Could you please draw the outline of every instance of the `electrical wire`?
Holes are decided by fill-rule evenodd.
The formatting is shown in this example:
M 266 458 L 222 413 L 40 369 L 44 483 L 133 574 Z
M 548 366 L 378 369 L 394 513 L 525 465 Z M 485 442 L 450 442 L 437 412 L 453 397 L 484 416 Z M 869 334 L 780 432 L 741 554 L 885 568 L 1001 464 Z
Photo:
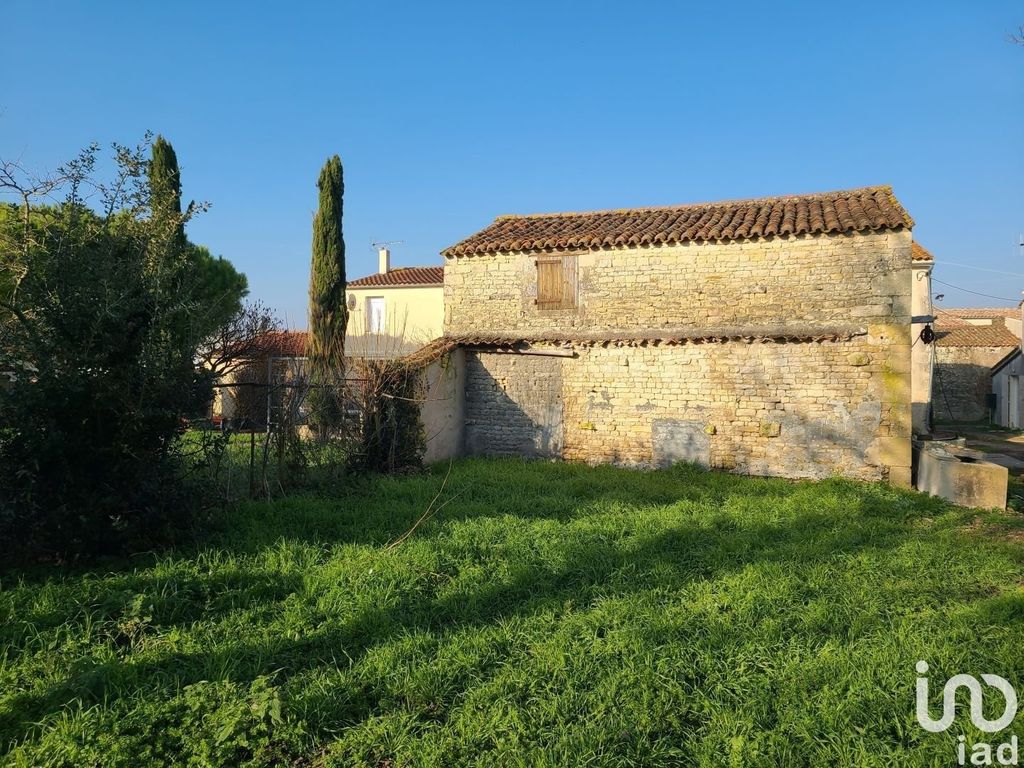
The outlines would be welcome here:
M 1018 303 L 1021 299 L 1015 299 L 1000 297 L 978 292 L 963 288 L 950 283 L 945 282 L 932 277 L 932 281 L 965 292 L 984 297 L 1007 302 Z
M 1017 277 L 1024 277 L 1024 274 L 991 269 L 957 262 L 953 262 L 943 259 L 941 263 L 944 266 L 949 265 L 980 271 Z

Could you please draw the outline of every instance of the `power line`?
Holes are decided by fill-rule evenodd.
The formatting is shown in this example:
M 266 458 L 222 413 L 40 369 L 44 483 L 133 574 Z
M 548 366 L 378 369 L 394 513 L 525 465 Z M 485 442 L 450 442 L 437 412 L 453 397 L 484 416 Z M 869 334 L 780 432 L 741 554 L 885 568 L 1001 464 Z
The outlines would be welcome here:
M 963 288 L 937 279 L 933 277 L 931 281 L 968 293 L 992 299 L 1014 303 L 1017 303 L 1021 300 L 995 296 Z
M 1020 273 L 1009 272 L 980 267 L 972 265 L 942 260 L 941 266 L 949 265 L 991 273 L 1020 277 L 1024 277 L 1024 274 Z

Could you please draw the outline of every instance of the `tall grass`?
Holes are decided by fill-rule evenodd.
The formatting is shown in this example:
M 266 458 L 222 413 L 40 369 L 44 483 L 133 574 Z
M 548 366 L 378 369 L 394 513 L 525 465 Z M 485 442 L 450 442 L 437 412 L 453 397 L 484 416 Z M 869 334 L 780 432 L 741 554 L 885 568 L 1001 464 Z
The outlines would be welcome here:
M 0 580 L 0 755 L 10 765 L 365 765 L 369 766 L 948 765 L 958 732 L 979 738 L 965 717 L 949 734 L 927 735 L 914 721 L 914 663 L 925 658 L 938 682 L 957 672 L 993 672 L 1024 684 L 1023 526 L 1014 515 L 971 513 L 909 492 L 854 482 L 795 483 L 703 472 L 689 467 L 646 473 L 560 464 L 473 460 L 456 464 L 442 498 L 455 498 L 399 546 L 386 548 L 412 525 L 439 490 L 446 467 L 425 476 L 362 479 L 343 494 L 241 503 L 222 516 L 206 546 L 75 573 L 43 569 Z

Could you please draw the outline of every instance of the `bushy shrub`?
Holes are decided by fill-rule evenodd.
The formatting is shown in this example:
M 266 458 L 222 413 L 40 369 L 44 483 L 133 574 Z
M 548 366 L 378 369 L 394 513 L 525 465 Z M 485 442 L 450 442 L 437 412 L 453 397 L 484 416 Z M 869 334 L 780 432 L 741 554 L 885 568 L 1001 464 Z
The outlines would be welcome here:
M 186 416 L 202 410 L 212 397 L 211 381 L 195 367 L 195 347 L 203 333 L 192 247 L 177 234 L 194 207 L 181 215 L 149 195 L 144 149 L 117 148 L 118 176 L 104 185 L 91 178 L 94 148 L 62 172 L 67 198 L 58 205 L 33 205 L 29 196 L 0 212 L 0 371 L 9 373 L 0 389 L 0 547 L 6 556 L 42 551 L 76 557 L 148 545 L 187 524 L 190 505 L 178 439 Z M 101 214 L 80 202 L 86 184 L 101 191 Z

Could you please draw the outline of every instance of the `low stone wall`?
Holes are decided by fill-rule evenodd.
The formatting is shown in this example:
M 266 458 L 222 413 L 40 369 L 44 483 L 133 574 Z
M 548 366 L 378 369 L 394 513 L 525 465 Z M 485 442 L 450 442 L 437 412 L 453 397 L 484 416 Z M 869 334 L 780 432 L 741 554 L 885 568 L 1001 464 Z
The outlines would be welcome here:
M 465 449 L 470 454 L 552 456 L 575 460 L 649 466 L 684 461 L 750 474 L 812 479 L 835 475 L 871 480 L 886 478 L 899 485 L 910 484 L 910 352 L 906 329 L 883 327 L 849 341 L 784 343 L 742 342 L 632 347 L 580 347 L 573 350 L 549 349 L 547 355 L 471 351 L 466 354 Z

